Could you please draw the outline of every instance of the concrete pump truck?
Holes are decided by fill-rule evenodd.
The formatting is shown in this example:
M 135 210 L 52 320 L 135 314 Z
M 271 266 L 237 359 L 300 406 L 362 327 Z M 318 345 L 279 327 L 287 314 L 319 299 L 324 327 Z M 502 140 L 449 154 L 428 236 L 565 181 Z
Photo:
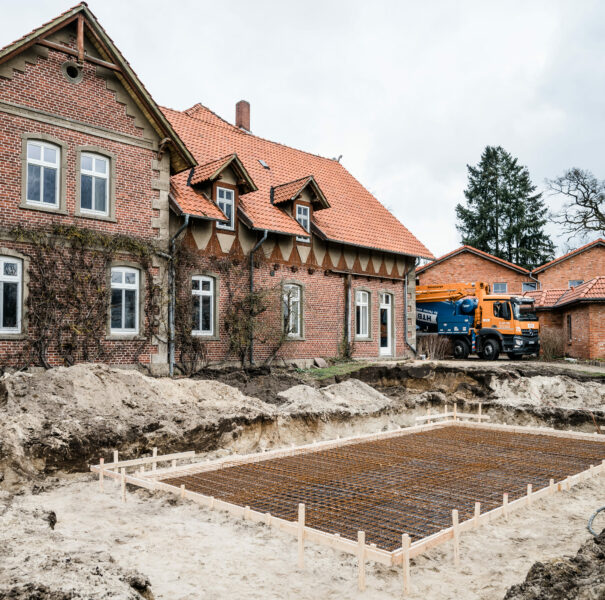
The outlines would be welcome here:
M 510 359 L 515 359 L 532 354 L 538 355 L 540 348 L 538 319 L 534 311 L 534 299 L 526 297 L 500 294 L 490 294 L 490 286 L 484 282 L 474 283 L 441 284 L 418 286 L 416 290 L 417 324 L 418 335 L 433 333 L 446 336 L 452 340 L 454 358 L 467 358 L 471 352 L 477 353 L 480 358 L 488 360 L 496 360 L 501 352 L 506 352 Z

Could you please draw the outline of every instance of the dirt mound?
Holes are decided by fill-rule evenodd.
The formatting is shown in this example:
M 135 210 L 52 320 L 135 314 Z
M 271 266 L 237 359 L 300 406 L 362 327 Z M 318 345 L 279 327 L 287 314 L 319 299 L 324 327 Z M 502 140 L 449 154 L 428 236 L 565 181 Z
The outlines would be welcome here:
M 565 557 L 553 560 L 547 563 L 536 562 L 529 571 L 524 583 L 512 586 L 507 592 L 504 600 L 599 600 L 605 598 L 605 528 L 597 538 L 590 538 L 586 543 L 582 545 L 575 557 L 571 558 Z
M 279 409 L 294 412 L 306 412 L 318 414 L 326 414 L 338 411 L 351 416 L 360 415 L 377 414 L 393 406 L 393 402 L 384 395 L 364 382 L 354 379 L 350 379 L 341 383 L 331 385 L 318 389 L 305 384 L 297 385 L 277 395 L 281 405 Z
M 88 600 L 107 598 L 120 598 L 126 600 L 154 600 L 149 579 L 138 572 L 123 569 L 117 565 L 111 555 L 105 552 L 93 552 L 74 546 L 70 548 L 63 535 L 54 529 L 57 520 L 55 513 L 41 508 L 32 510 L 12 507 L 10 499 L 5 495 L 0 501 L 0 590 L 0 600 Z M 47 554 L 37 550 L 41 545 L 52 547 L 53 551 Z M 38 542 L 34 545 L 14 542 L 33 538 Z
M 21 477 L 52 473 L 57 470 L 74 471 L 86 470 L 90 461 L 117 448 L 127 457 L 135 457 L 157 446 L 160 453 L 186 450 L 207 451 L 226 445 L 226 437 L 236 438 L 244 427 L 276 422 L 280 419 L 336 417 L 340 418 L 381 411 L 389 400 L 365 384 L 350 381 L 323 391 L 319 402 L 305 400 L 306 396 L 293 392 L 278 405 L 261 401 L 219 381 L 183 379 L 151 378 L 140 373 L 99 365 L 77 365 L 33 374 L 19 373 L 0 378 L 0 480 L 5 479 L 5 487 Z

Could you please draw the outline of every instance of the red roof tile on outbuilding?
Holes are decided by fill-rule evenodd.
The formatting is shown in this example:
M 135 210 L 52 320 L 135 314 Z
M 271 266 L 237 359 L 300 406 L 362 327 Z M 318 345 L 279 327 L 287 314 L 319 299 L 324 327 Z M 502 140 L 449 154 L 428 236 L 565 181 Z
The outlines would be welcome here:
M 501 264 L 501 265 L 521 273 L 527 274 L 531 273 L 528 270 L 520 266 L 480 250 L 468 245 L 464 245 L 416 269 L 416 273 L 420 273 L 440 263 L 445 260 L 463 252 L 469 252 L 497 263 Z
M 538 273 L 543 271 L 553 266 L 558 263 L 570 258 L 585 251 L 597 246 L 601 245 L 605 245 L 605 238 L 599 238 L 574 250 L 569 252 L 564 255 L 546 263 L 534 269 L 533 273 Z

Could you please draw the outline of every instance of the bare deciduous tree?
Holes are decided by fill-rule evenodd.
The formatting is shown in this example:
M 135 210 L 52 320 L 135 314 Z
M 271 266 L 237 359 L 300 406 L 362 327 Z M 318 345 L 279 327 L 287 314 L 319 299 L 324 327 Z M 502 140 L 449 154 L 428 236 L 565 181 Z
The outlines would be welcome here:
M 549 188 L 554 195 L 561 195 L 566 197 L 565 203 L 560 211 L 553 216 L 555 222 L 561 224 L 566 232 L 571 236 L 593 232 L 605 235 L 605 181 L 597 179 L 590 171 L 577 168 L 573 168 L 566 171 L 563 175 L 551 180 L 546 181 Z

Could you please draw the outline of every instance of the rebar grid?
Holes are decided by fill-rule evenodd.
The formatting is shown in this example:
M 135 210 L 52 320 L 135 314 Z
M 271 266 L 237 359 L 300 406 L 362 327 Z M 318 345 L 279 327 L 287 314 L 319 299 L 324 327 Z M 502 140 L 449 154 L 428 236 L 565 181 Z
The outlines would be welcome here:
M 359 531 L 366 531 L 366 541 L 389 551 L 401 546 L 401 533 L 408 533 L 413 541 L 429 536 L 451 525 L 452 509 L 459 509 L 461 522 L 473 516 L 475 502 L 481 502 L 482 513 L 501 505 L 503 493 L 508 493 L 510 502 L 526 494 L 528 483 L 536 490 L 548 485 L 551 478 L 559 481 L 605 459 L 605 443 L 535 434 L 483 430 L 449 426 L 428 431 L 312 452 L 182 476 L 166 478 L 164 482 L 177 486 L 184 484 L 187 489 L 289 520 L 296 521 L 298 503 L 306 504 L 306 525 L 355 540 Z

